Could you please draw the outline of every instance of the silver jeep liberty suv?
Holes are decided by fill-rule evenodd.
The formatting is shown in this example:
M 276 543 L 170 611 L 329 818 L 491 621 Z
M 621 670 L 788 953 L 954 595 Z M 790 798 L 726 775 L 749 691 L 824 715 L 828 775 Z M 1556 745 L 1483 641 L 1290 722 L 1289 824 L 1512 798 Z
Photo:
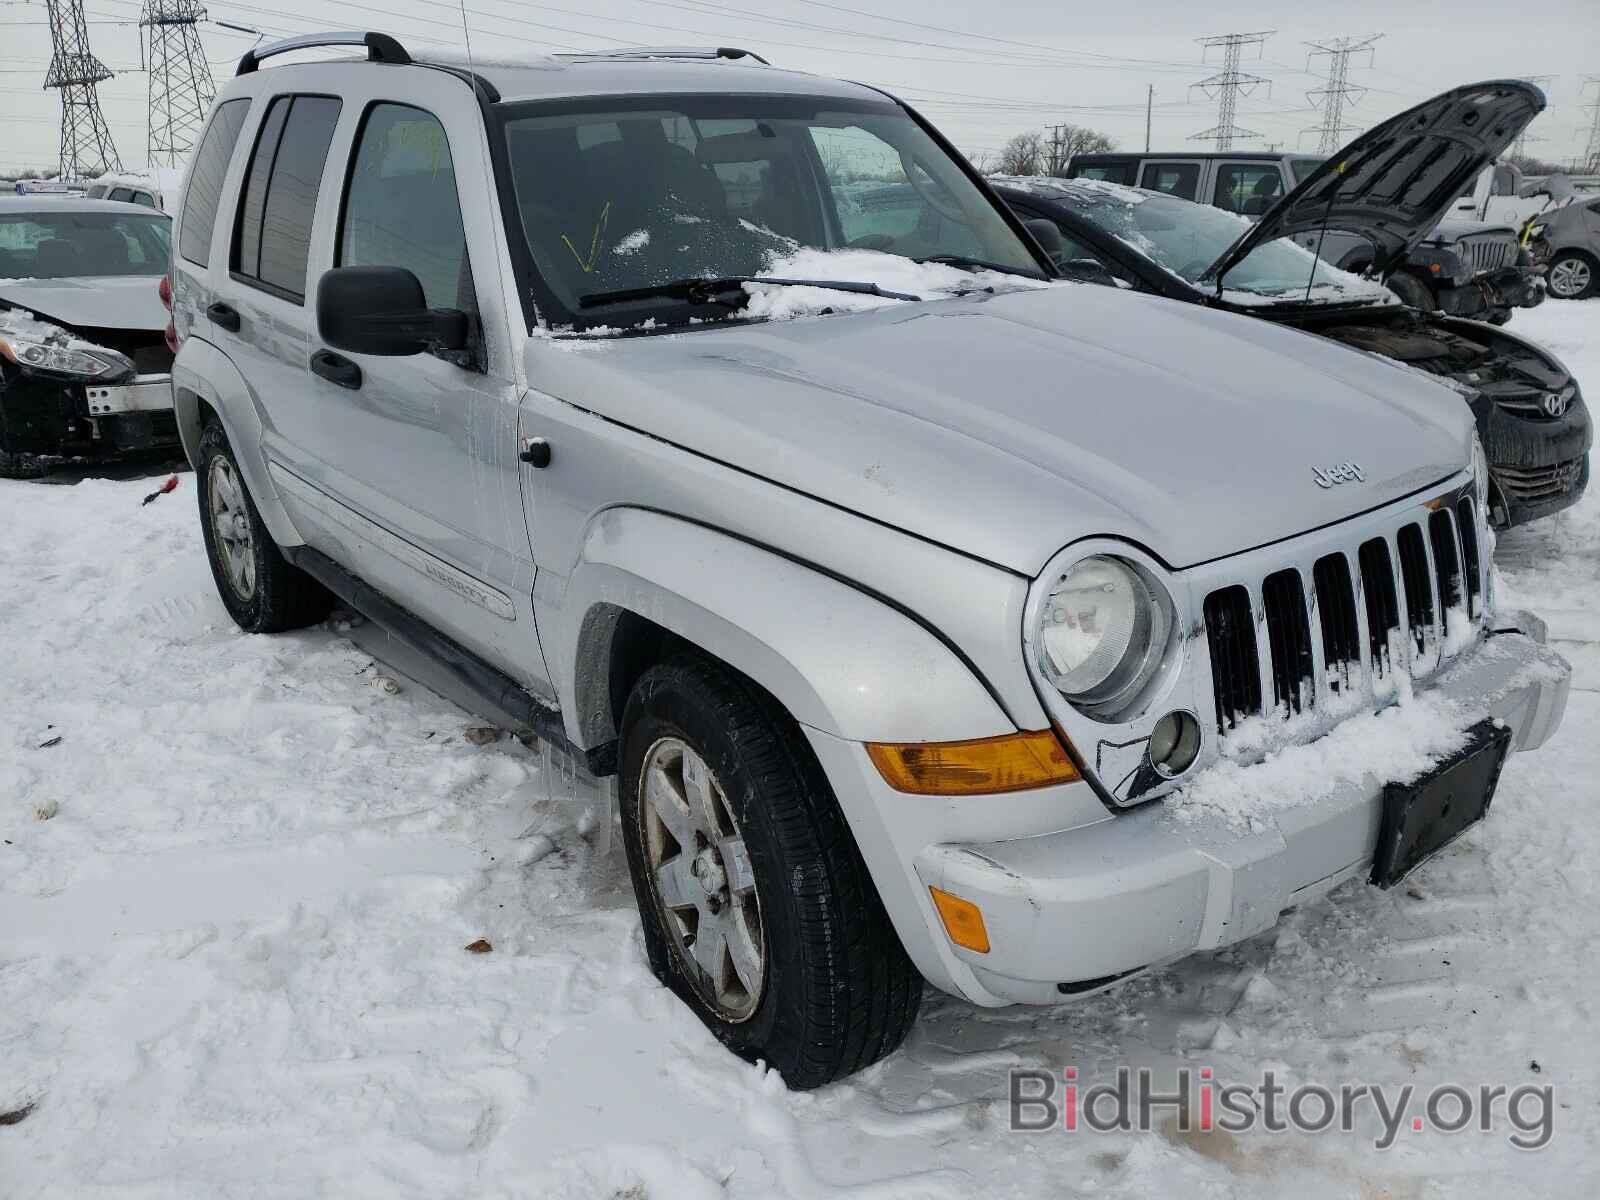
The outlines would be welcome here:
M 916 1015 L 924 980 L 979 1005 L 1055 1002 L 1271 927 L 1283 909 L 1357 876 L 1387 887 L 1485 813 L 1505 753 L 1540 745 L 1560 723 L 1569 674 L 1530 618 L 1494 610 L 1483 506 L 1485 474 L 1468 411 L 1453 392 L 1377 359 L 1255 320 L 1049 278 L 1049 260 L 1033 236 L 922 117 L 877 89 L 776 70 L 743 50 L 661 50 L 490 63 L 414 58 L 390 36 L 357 33 L 293 39 L 251 51 L 217 99 L 179 206 L 171 278 L 176 327 L 175 400 L 219 593 L 242 629 L 268 633 L 319 621 L 337 596 L 438 665 L 486 711 L 613 779 L 651 967 L 731 1049 L 808 1088 L 850 1074 L 894 1050 Z M 1367 754 L 1366 730 L 1434 713 L 1431 767 Z M 1295 754 L 1332 747 L 1356 768 L 1271 789 Z M 295 62 L 285 52 L 330 45 L 365 53 Z

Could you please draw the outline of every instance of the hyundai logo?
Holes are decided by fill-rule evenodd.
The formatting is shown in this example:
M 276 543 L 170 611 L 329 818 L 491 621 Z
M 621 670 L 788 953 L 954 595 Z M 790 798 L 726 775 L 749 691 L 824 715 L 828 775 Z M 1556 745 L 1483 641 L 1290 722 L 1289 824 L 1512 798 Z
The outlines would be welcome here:
M 1565 392 L 1551 392 L 1545 394 L 1540 405 L 1550 418 L 1557 418 L 1563 415 L 1568 407 L 1569 397 Z
M 1365 482 L 1365 474 L 1359 464 L 1352 462 L 1344 462 L 1325 467 L 1312 467 L 1313 477 L 1319 487 L 1328 488 L 1350 482 Z

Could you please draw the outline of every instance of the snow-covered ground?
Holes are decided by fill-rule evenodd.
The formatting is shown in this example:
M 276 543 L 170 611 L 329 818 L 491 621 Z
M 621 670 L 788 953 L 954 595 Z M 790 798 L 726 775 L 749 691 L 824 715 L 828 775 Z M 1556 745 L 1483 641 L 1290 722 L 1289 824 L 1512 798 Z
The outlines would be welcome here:
M 1349 885 L 1240 947 L 1191 959 L 1101 997 L 1062 1008 L 983 1011 L 931 992 L 907 1047 L 846 1084 L 801 1096 L 728 1055 L 648 973 L 619 848 L 603 856 L 578 834 L 578 813 L 546 799 L 535 756 L 516 743 L 470 744 L 461 735 L 476 721 L 416 685 L 389 695 L 371 659 L 334 628 L 270 638 L 240 636 L 214 597 L 186 475 L 177 493 L 141 508 L 152 481 L 87 479 L 72 486 L 0 485 L 0 1197 L 652 1197 L 975 1197 L 1207 1195 L 1600 1195 L 1600 1141 L 1590 1129 L 1599 1082 L 1600 939 L 1600 486 L 1577 511 L 1503 539 L 1501 599 L 1541 610 L 1577 671 L 1565 726 L 1546 749 L 1511 760 L 1489 820 L 1394 893 Z M 1007 1068 L 1076 1066 L 1085 1086 L 1120 1066 L 1213 1067 L 1219 1080 L 1252 1078 L 1271 1067 L 1286 1084 L 1549 1084 L 1555 1103 L 1551 1145 L 1523 1153 L 1495 1133 L 1401 1132 L 1393 1149 L 1375 1151 L 1370 1118 L 1358 1134 L 1008 1133 Z M 1600 401 L 1600 300 L 1520 312 L 1512 326 L 1561 352 Z

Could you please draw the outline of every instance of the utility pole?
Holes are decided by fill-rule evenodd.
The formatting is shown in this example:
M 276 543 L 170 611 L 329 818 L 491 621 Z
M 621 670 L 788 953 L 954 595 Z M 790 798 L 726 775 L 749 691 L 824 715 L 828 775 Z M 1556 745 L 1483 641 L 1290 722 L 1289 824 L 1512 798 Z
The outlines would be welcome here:
M 196 26 L 207 14 L 200 0 L 145 0 L 140 26 L 149 30 L 148 84 L 148 157 L 152 165 L 178 166 L 193 147 L 216 91 Z
M 1528 142 L 1536 142 L 1545 140 L 1540 136 L 1528 134 L 1527 126 L 1514 142 L 1510 152 L 1511 156 L 1515 158 L 1521 158 L 1525 156 L 1525 147 Z M 1544 85 L 1558 77 L 1554 75 L 1536 75 L 1538 76 L 1516 77 L 1519 81 L 1533 85 L 1543 89 Z
M 1214 138 L 1218 152 L 1231 149 L 1235 138 L 1259 138 L 1259 133 L 1237 127 L 1234 122 L 1238 95 L 1250 95 L 1260 85 L 1266 82 L 1270 94 L 1270 82 L 1262 77 L 1241 72 L 1239 66 L 1243 47 L 1254 45 L 1259 49 L 1274 30 L 1212 36 L 1197 40 L 1204 49 L 1203 58 L 1215 46 L 1223 49 L 1223 70 L 1190 86 L 1201 88 L 1209 98 L 1219 99 L 1218 123 L 1215 127 L 1191 136 L 1190 141 Z
M 1596 100 L 1586 106 L 1593 114 L 1591 126 L 1588 135 L 1586 148 L 1583 157 L 1583 168 L 1585 173 L 1600 173 L 1600 94 L 1597 94 Z M 1600 88 L 1600 76 L 1588 76 L 1582 88 L 1586 90 L 1592 86 Z
M 83 179 L 122 167 L 99 105 L 96 84 L 113 77 L 113 72 L 90 52 L 82 0 L 45 0 L 54 50 L 43 87 L 60 91 L 62 108 L 59 149 L 59 167 L 63 179 Z
M 1368 66 L 1375 54 L 1372 46 L 1383 34 L 1364 37 L 1341 37 L 1322 42 L 1308 42 L 1307 72 L 1310 73 L 1311 60 L 1321 55 L 1328 55 L 1328 72 L 1324 85 L 1307 93 L 1307 100 L 1322 109 L 1321 125 L 1304 131 L 1319 133 L 1318 153 L 1329 156 L 1344 143 L 1346 133 L 1354 131 L 1358 127 L 1344 124 L 1343 117 L 1346 104 L 1356 104 L 1365 95 L 1366 89 L 1348 84 L 1349 61 L 1353 55 L 1364 52 L 1369 54 Z
M 1151 146 L 1151 135 L 1153 100 L 1153 85 L 1147 85 L 1146 129 L 1145 134 L 1145 152 L 1149 153 Z

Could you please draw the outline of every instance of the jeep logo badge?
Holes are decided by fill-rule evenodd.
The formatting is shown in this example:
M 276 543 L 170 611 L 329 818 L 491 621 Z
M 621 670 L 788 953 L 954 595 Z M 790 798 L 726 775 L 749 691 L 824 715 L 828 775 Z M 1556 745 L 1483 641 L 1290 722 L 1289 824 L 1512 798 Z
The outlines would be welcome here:
M 1313 477 L 1319 487 L 1327 488 L 1353 481 L 1365 482 L 1365 475 L 1359 464 L 1352 462 L 1344 462 L 1325 467 L 1313 467 Z

